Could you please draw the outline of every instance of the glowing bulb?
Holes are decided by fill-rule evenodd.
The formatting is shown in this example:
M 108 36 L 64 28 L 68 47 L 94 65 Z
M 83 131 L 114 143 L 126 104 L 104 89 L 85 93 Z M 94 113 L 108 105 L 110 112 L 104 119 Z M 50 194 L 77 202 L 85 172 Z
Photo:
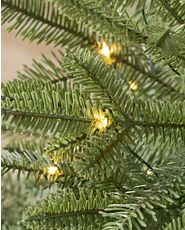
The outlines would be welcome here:
M 109 57 L 111 52 L 110 53 L 110 48 L 108 46 L 104 41 L 102 44 L 102 47 L 100 52 L 103 56 L 108 57 Z
M 103 56 L 104 58 L 105 63 L 110 64 L 116 63 L 115 62 L 116 60 L 114 56 L 113 58 L 113 53 L 115 53 L 117 46 L 113 45 L 111 47 L 107 45 L 107 43 L 103 41 L 102 43 L 98 42 L 99 52 L 99 54 Z
M 97 127 L 100 131 L 101 132 L 105 130 L 107 126 L 111 125 L 108 123 L 110 123 L 108 117 L 101 111 L 96 111 L 94 115 L 95 120 L 96 118 L 96 124 L 95 122 L 96 126 L 96 129 Z
M 130 89 L 133 90 L 137 90 L 138 88 L 138 86 L 135 82 L 129 81 Z
M 101 120 L 97 122 L 99 123 L 97 125 L 100 130 L 104 130 L 108 125 L 108 118 L 106 117 Z
M 147 175 L 149 176 L 153 175 L 153 174 L 152 170 L 148 169 L 146 172 Z
M 108 119 L 106 116 L 105 118 L 97 121 L 96 125 L 97 127 L 101 132 L 105 130 L 105 129 L 108 125 Z
M 55 166 L 52 166 L 48 167 L 47 171 L 49 175 L 54 175 L 58 173 L 58 168 Z

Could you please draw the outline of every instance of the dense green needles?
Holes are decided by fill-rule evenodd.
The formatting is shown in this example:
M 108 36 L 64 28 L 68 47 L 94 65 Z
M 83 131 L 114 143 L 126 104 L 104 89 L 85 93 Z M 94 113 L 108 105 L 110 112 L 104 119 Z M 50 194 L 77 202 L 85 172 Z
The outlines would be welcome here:
M 40 60 L 33 60 L 31 67 L 26 64 L 17 74 L 17 79 L 2 85 L 2 134 L 10 137 L 9 144 L 4 147 L 1 158 L 2 170 L 2 205 L 3 209 L 2 222 L 2 230 L 26 229 L 33 230 L 117 230 L 185 230 L 185 220 L 185 0 L 98 0 L 2 0 L 2 22 L 10 32 L 32 42 L 48 44 L 59 49 L 51 58 L 42 55 Z

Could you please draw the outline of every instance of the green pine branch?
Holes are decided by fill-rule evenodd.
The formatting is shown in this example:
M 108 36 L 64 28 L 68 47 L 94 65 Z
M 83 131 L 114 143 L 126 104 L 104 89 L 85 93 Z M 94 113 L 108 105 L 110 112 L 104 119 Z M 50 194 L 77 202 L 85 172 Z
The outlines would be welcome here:
M 17 192 L 16 187 L 7 177 L 9 173 L 16 171 L 19 179 L 23 176 L 32 176 L 38 183 L 35 187 L 35 180 L 29 180 L 29 189 L 33 194 L 25 190 L 26 194 L 19 188 L 21 193 L 31 199 L 31 206 L 26 210 L 21 224 L 14 221 L 9 221 L 4 217 L 3 230 L 17 228 L 42 230 L 59 229 L 81 230 L 158 229 L 176 229 L 181 230 L 184 226 L 185 200 L 185 158 L 184 154 L 185 128 L 185 95 L 184 91 L 185 61 L 184 31 L 185 19 L 185 2 L 176 0 L 139 1 L 125 0 L 70 0 L 2 0 L 2 23 L 8 26 L 8 31 L 29 40 L 70 49 L 65 53 L 53 54 L 53 60 L 43 55 L 41 61 L 33 60 L 32 66 L 24 65 L 24 70 L 18 73 L 19 80 L 14 80 L 2 85 L 2 127 L 10 136 L 14 132 L 33 134 L 36 141 L 22 134 L 21 139 L 26 138 L 27 142 L 6 146 L 2 152 L 2 172 L 5 185 L 4 201 L 14 204 L 6 210 L 8 216 L 12 217 L 12 209 L 20 211 L 24 203 L 20 196 L 16 200 Z
M 1 162 L 2 168 L 2 176 L 10 170 L 18 170 L 20 174 L 20 172 L 24 172 L 28 173 L 28 177 L 31 174 L 37 176 L 35 175 L 40 176 L 44 174 L 44 169 L 47 167 L 49 167 L 50 163 L 46 158 L 43 158 L 41 154 L 37 152 L 33 152 L 31 153 L 27 151 L 19 151 L 6 149 L 2 151 L 2 158 Z
M 181 136 L 184 141 L 184 128 L 185 128 L 183 111 L 184 109 L 184 103 L 174 103 L 155 101 L 155 102 L 148 100 L 145 103 L 143 100 L 131 99 L 127 92 L 127 88 L 125 82 L 119 74 L 114 69 L 107 65 L 98 57 L 96 57 L 88 51 L 82 53 L 82 51 L 76 55 L 69 53 L 65 59 L 64 57 L 64 63 L 63 67 L 69 75 L 73 75 L 73 81 L 79 84 L 82 84 L 84 92 L 93 93 L 93 97 L 100 98 L 101 103 L 105 106 L 114 111 L 115 109 L 120 115 L 112 120 L 115 122 L 125 127 L 139 127 L 147 134 L 152 132 L 155 133 L 159 132 L 161 135 L 170 137 L 174 136 L 175 138 Z
M 185 48 L 183 34 L 184 34 L 184 30 L 182 26 L 171 26 L 170 23 L 165 22 L 160 18 L 156 19 L 158 20 L 153 20 L 154 16 L 150 19 L 148 26 L 147 24 L 145 31 L 150 35 L 147 40 L 147 52 L 148 52 L 154 56 L 154 60 L 161 62 L 164 65 L 169 65 L 171 69 L 179 69 L 180 72 L 180 66 L 185 66 L 185 54 L 184 56 Z
M 56 53 L 52 52 L 53 59 L 50 59 L 43 55 L 41 61 L 39 61 L 33 60 L 31 68 L 30 66 L 24 65 L 23 71 L 19 72 L 18 73 L 18 78 L 20 78 L 22 80 L 28 79 L 41 80 L 45 81 L 49 80 L 53 83 L 57 83 L 59 82 L 64 84 L 64 87 L 68 85 L 69 83 L 67 82 L 68 80 L 64 73 L 63 68 L 62 70 L 61 56 L 63 55 L 60 51 L 59 54 L 54 54 Z
M 90 229 L 91 224 L 95 229 L 101 229 L 102 225 L 105 221 L 98 212 L 104 209 L 111 202 L 116 201 L 113 196 L 97 190 L 81 189 L 75 191 L 71 190 L 67 190 L 59 191 L 55 194 L 51 195 L 45 200 L 41 201 L 33 207 L 29 207 L 26 211 L 24 215 L 24 224 L 31 229 L 38 229 L 41 227 L 44 229 L 61 227 L 61 225 L 63 229 Z
M 111 229 L 114 230 L 129 229 L 133 229 L 134 227 L 140 230 L 144 227 L 145 228 L 148 226 L 144 217 L 143 209 L 149 215 L 152 222 L 157 220 L 155 212 L 151 209 L 153 209 L 152 206 L 148 201 L 146 198 L 147 202 L 146 204 L 143 199 L 142 200 L 136 204 L 128 204 L 130 203 L 124 204 L 115 204 L 111 205 L 102 212 L 103 216 L 113 218 L 116 220 L 105 224 L 103 230 L 107 230 Z
M 73 75 L 73 82 L 78 84 L 82 84 L 83 88 L 85 92 L 93 94 L 92 96 L 97 100 L 98 98 L 104 106 L 115 107 L 117 111 L 119 111 L 124 116 L 123 110 L 122 109 L 122 105 L 124 101 L 123 98 L 127 96 L 125 93 L 126 91 L 125 80 L 121 79 L 119 72 L 113 68 L 105 64 L 101 58 L 96 55 L 88 50 L 80 50 L 75 53 L 68 52 L 67 56 L 64 57 L 63 64 L 64 69 L 69 76 Z
M 168 14 L 178 23 L 181 24 L 185 24 L 185 18 L 184 14 L 185 10 L 185 3 L 183 1 L 169 0 L 171 1 L 162 0 L 158 0 L 158 1 L 161 5 L 161 10 L 165 9 L 166 13 L 165 15 L 163 10 L 163 17 L 166 16 L 166 14 Z
M 122 14 L 122 18 L 114 9 L 114 13 L 112 13 L 112 6 L 110 6 L 110 2 L 107 4 L 101 5 L 101 2 L 93 1 L 86 1 L 82 0 L 80 1 L 74 0 L 70 1 L 58 0 L 50 0 L 50 2 L 54 4 L 62 15 L 67 15 L 71 19 L 75 19 L 79 21 L 84 21 L 86 25 L 90 28 L 93 34 L 95 34 L 98 39 L 101 38 L 105 39 L 111 42 L 117 42 L 121 40 L 125 40 L 128 35 L 131 40 L 134 38 L 138 41 L 142 41 L 145 40 L 145 36 L 137 27 L 132 24 L 130 19 L 127 14 Z M 122 31 L 122 33 L 119 32 Z
M 56 46 L 66 45 L 71 46 L 82 45 L 82 43 L 85 45 L 90 45 L 94 44 L 94 40 L 90 35 L 88 28 L 85 28 L 82 23 L 81 26 L 77 24 L 75 20 L 70 20 L 68 17 L 60 15 L 56 8 L 49 3 L 45 1 L 39 0 L 20 0 L 22 1 L 16 0 L 17 1 L 9 0 L 2 0 L 2 23 L 9 23 L 8 31 L 10 32 L 15 29 L 17 35 L 23 36 L 23 39 L 27 38 L 31 41 L 35 40 L 39 43 L 44 42 L 47 44 L 51 44 L 52 43 Z
M 118 61 L 124 65 L 121 71 L 122 75 L 126 78 L 128 82 L 134 82 L 137 86 L 136 96 L 141 96 L 145 93 L 148 97 L 155 98 L 160 98 L 168 99 L 169 97 L 175 99 L 179 98 L 183 99 L 185 98 L 184 89 L 176 79 L 171 77 L 171 72 L 164 68 L 159 67 L 159 65 L 153 63 L 153 61 L 140 50 L 135 51 L 131 48 L 125 47 L 124 51 L 119 55 L 119 53 L 116 57 Z M 154 90 L 151 93 L 151 87 Z M 155 40 L 156 43 L 156 37 Z
M 166 223 L 166 224 L 163 228 L 163 230 L 182 230 L 184 228 L 185 224 L 185 216 L 183 213 L 182 216 L 173 218 L 170 223 Z
M 147 140 L 146 137 L 139 138 L 135 138 L 135 143 L 133 148 L 135 152 L 137 152 L 141 158 L 148 162 L 152 167 L 156 167 L 160 168 L 168 159 L 170 156 L 171 158 L 177 156 L 177 154 L 182 153 L 183 156 L 184 150 L 183 143 L 179 138 L 178 142 L 177 140 L 178 146 L 172 142 L 171 143 L 169 139 L 164 140 L 162 136 L 158 135 L 156 139 L 155 143 L 153 142 L 154 136 L 152 135 L 150 135 Z
M 90 100 L 77 92 L 70 93 L 64 91 L 62 85 L 54 85 L 49 81 L 45 83 L 41 81 L 33 81 L 29 80 L 21 81 L 16 80 L 9 83 L 2 88 L 5 98 L 2 102 L 2 112 L 4 121 L 7 125 L 14 123 L 18 131 L 26 129 L 32 130 L 32 132 L 37 131 L 44 134 L 54 134 L 58 133 L 60 130 L 60 136 L 66 135 L 72 131 L 77 134 L 83 130 L 88 133 L 92 131 L 92 128 L 97 120 L 94 116 L 94 110 L 88 110 L 88 103 L 91 103 Z M 14 99 L 10 101 L 10 97 L 13 95 Z

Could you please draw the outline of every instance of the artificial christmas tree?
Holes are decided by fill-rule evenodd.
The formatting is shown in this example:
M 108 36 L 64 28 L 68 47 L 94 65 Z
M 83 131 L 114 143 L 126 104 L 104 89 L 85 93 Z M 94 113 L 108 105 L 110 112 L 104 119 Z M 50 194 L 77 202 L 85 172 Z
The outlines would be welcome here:
M 53 59 L 43 56 L 41 61 L 34 61 L 31 67 L 25 65 L 24 70 L 18 73 L 17 79 L 2 86 L 2 129 L 5 134 L 17 133 L 17 141 L 11 142 L 2 151 L 3 193 L 3 229 L 60 229 L 97 230 L 146 229 L 150 230 L 167 229 L 185 229 L 185 91 L 185 1 L 173 0 L 139 1 L 127 0 L 49 0 L 2 0 L 2 22 L 8 24 L 8 30 L 13 31 L 24 39 L 28 39 L 32 42 L 51 44 L 59 49 L 59 53 L 53 53 Z

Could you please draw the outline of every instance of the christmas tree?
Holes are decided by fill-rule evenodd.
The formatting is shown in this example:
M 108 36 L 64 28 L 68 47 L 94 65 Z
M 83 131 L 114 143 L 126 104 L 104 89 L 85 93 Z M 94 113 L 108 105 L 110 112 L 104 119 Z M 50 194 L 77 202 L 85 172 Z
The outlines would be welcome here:
M 179 0 L 76 0 L 2 0 L 2 23 L 8 24 L 8 32 L 14 31 L 19 36 L 32 42 L 48 44 L 58 48 L 58 52 L 53 53 L 53 59 L 43 55 L 41 60 L 34 60 L 32 66 L 25 65 L 15 79 L 2 86 L 2 130 L 5 135 L 16 135 L 15 140 L 10 142 L 2 151 L 2 169 L 3 201 L 2 229 L 57 230 L 61 229 L 72 230 L 124 230 L 139 229 L 155 230 L 164 229 L 185 230 L 185 60 L 185 0 Z

